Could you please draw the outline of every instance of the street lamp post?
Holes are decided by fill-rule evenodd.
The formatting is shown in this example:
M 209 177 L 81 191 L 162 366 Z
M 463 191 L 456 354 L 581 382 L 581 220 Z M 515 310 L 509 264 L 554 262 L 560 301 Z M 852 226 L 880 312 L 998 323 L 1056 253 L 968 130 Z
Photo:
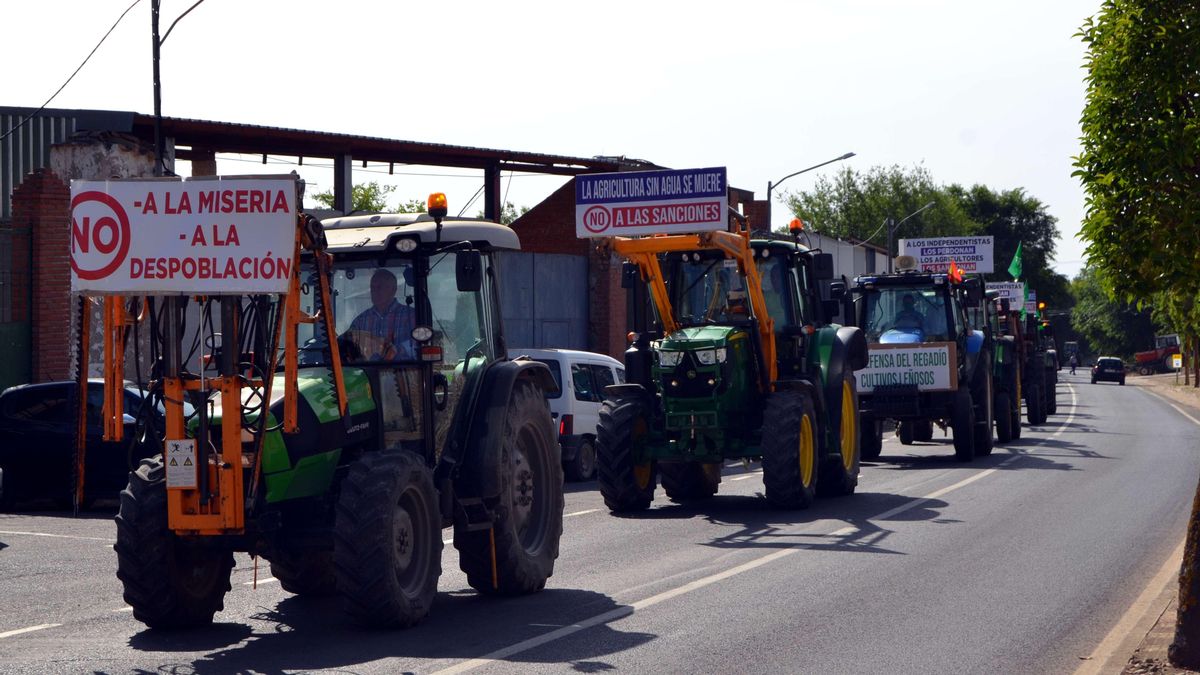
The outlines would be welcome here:
M 768 205 L 767 218 L 767 229 L 770 230 L 772 223 L 772 207 L 771 196 L 772 190 L 783 182 L 792 177 L 821 167 L 832 163 L 853 157 L 856 153 L 852 152 L 848 152 L 835 158 L 790 174 L 774 182 L 769 181 L 767 191 L 767 201 Z
M 935 205 L 935 201 L 931 201 L 898 222 L 894 222 L 894 219 L 889 217 L 887 225 L 887 239 L 888 271 L 889 275 L 893 270 L 893 264 L 892 245 L 895 231 L 905 222 L 915 216 L 927 209 Z
M 205 1 L 198 0 L 172 22 L 164 35 L 160 39 L 159 32 L 160 4 L 161 0 L 151 0 L 151 7 L 153 91 L 154 124 L 155 166 L 154 176 L 161 176 L 166 173 L 164 156 L 165 152 L 165 140 L 162 136 L 160 58 L 161 47 L 180 20 Z

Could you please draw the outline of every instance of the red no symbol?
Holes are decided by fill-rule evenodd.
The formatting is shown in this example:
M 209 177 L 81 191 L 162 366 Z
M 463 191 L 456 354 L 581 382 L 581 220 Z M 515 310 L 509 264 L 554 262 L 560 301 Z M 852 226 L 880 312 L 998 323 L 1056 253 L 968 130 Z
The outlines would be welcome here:
M 126 213 L 118 201 L 110 195 L 97 191 L 88 191 L 76 195 L 71 204 L 72 221 L 71 226 L 71 266 L 77 276 L 85 280 L 94 280 L 106 277 L 119 268 L 126 259 L 130 245 L 130 224 Z
M 585 211 L 583 217 L 583 223 L 586 229 L 594 233 L 602 232 L 609 228 L 611 224 L 611 215 L 609 209 L 602 206 L 593 206 Z

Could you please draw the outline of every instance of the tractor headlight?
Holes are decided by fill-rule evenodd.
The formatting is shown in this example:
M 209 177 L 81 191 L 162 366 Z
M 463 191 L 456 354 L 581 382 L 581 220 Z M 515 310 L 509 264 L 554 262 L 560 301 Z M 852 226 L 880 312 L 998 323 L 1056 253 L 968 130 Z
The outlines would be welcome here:
M 659 351 L 658 354 L 660 364 L 664 366 L 671 367 L 677 366 L 680 362 L 683 354 L 681 351 Z
M 396 239 L 394 245 L 397 250 L 403 253 L 410 253 L 416 250 L 418 246 L 418 241 L 414 238 L 404 237 Z
M 693 352 L 694 355 L 699 364 L 708 366 L 709 365 L 713 365 L 718 362 L 718 350 L 709 348 L 710 349 L 701 349 Z

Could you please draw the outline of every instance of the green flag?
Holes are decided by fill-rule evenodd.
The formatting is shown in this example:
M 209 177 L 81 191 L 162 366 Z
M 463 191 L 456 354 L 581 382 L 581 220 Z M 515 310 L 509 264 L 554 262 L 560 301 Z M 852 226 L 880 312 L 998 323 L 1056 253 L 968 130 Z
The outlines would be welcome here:
M 1019 242 L 1013 258 L 1008 269 L 1009 274 L 1013 277 L 1014 281 L 1018 281 L 1023 272 L 1022 259 L 1022 244 Z

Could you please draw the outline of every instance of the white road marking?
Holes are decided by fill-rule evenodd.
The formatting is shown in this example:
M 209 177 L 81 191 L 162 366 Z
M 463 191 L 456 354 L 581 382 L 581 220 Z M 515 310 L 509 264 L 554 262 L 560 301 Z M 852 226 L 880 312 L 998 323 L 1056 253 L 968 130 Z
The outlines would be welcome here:
M 589 510 L 584 510 L 566 514 L 563 516 L 564 518 L 582 515 L 593 513 L 600 511 L 600 509 L 587 509 Z
M 742 475 L 730 478 L 729 481 L 736 481 L 749 479 L 762 476 L 762 471 L 756 471 L 749 474 Z
M 53 538 L 58 538 L 104 542 L 110 544 L 115 543 L 115 539 L 69 535 L 64 535 L 22 531 L 0 531 L 0 535 L 12 535 L 29 536 Z
M 49 623 L 9 631 L 0 633 L 0 639 L 11 637 L 17 635 L 60 626 L 63 624 L 57 623 Z
M 802 551 L 802 547 L 793 547 L 779 550 L 725 570 L 687 583 L 677 587 L 592 617 L 585 620 L 495 651 L 478 658 L 462 662 L 436 672 L 435 675 L 445 675 L 466 672 L 571 635 L 583 630 L 628 616 L 635 612 L 759 567 Z M 886 518 L 921 505 L 929 500 L 949 493 L 994 473 L 997 469 L 1024 456 L 1014 455 L 996 467 L 982 471 L 956 483 L 869 518 L 873 520 Z M 1059 430 L 1048 438 L 1053 438 L 1061 434 L 1073 419 L 1076 400 L 1074 388 L 1067 384 L 1071 397 L 1071 411 L 1061 425 Z M 827 536 L 845 536 L 857 531 L 856 527 L 843 527 Z
M 134 608 L 126 606 L 122 608 L 111 610 L 113 613 L 132 612 Z
M 278 581 L 278 579 L 271 577 L 264 577 L 266 578 L 258 579 L 256 583 L 254 580 L 246 582 L 243 582 L 243 585 L 251 586 L 255 584 L 262 585 Z

